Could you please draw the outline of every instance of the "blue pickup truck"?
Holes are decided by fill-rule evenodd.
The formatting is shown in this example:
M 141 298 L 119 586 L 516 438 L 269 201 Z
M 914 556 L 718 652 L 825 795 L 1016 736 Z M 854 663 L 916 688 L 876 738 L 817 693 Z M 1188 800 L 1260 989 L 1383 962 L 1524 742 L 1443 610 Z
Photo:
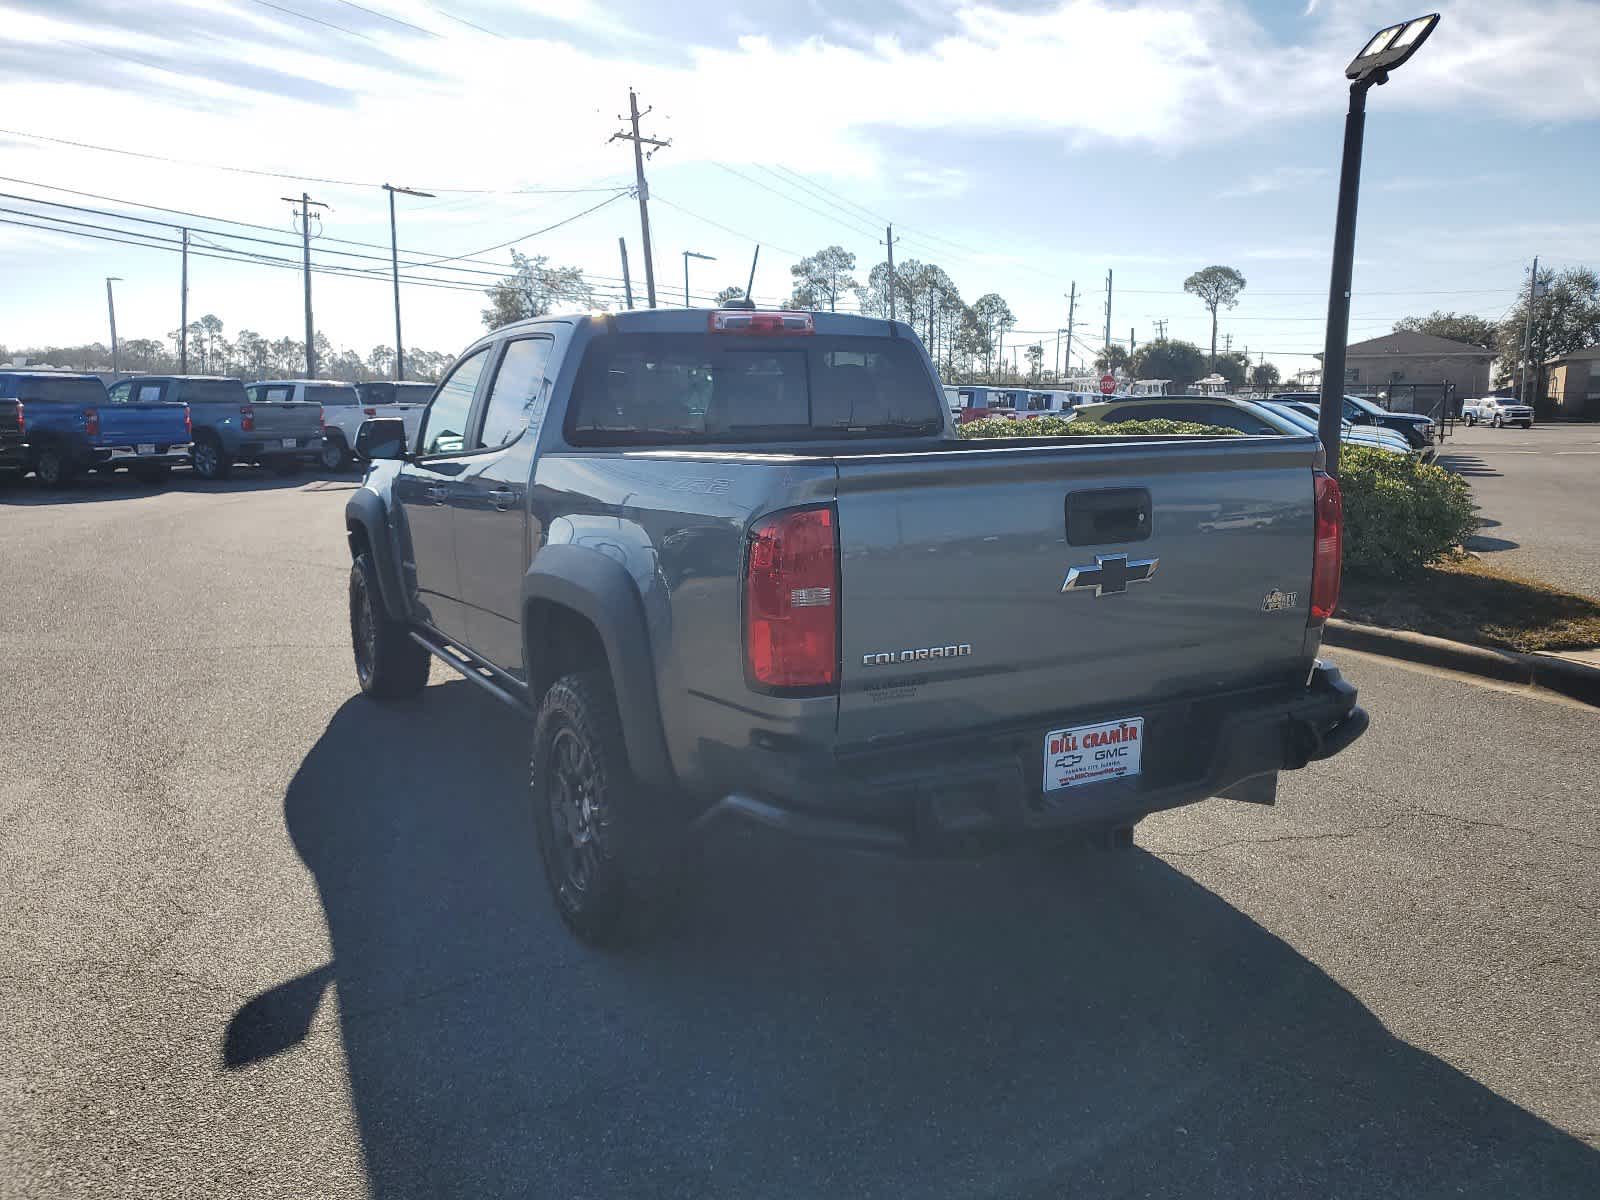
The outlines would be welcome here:
M 85 470 L 112 471 L 126 466 L 142 482 L 155 483 L 164 480 L 174 466 L 188 461 L 191 439 L 189 412 L 186 405 L 162 403 L 111 403 L 104 385 L 97 376 L 47 371 L 13 371 L 0 373 L 0 401 L 17 400 L 25 431 L 27 462 L 43 486 L 64 486 Z

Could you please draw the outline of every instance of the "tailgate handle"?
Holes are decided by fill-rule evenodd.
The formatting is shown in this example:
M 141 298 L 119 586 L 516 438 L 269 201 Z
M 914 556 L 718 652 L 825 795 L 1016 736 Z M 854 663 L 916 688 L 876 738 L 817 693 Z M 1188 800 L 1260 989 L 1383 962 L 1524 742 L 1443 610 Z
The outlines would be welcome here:
M 1153 525 L 1150 492 L 1143 487 L 1070 492 L 1065 498 L 1065 521 L 1068 544 L 1082 546 L 1116 544 L 1148 540 Z

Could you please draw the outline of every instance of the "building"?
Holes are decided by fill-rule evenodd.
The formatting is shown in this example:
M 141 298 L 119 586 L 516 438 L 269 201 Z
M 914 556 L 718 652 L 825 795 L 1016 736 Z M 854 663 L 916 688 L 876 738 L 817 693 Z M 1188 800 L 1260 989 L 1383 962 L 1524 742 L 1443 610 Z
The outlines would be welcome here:
M 1600 419 L 1600 344 L 1546 360 L 1547 396 L 1554 409 L 1554 416 L 1564 419 Z
M 1346 386 L 1381 390 L 1394 383 L 1434 385 L 1450 384 L 1457 398 L 1482 396 L 1489 391 L 1490 365 L 1496 356 L 1493 350 L 1420 332 L 1401 331 L 1349 345 L 1346 352 Z

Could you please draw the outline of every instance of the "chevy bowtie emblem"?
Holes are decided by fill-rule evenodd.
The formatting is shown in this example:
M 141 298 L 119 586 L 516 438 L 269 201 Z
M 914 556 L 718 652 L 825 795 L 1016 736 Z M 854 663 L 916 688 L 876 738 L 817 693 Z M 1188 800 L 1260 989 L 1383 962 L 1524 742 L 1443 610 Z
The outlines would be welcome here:
M 1148 581 L 1155 575 L 1159 562 L 1157 558 L 1130 561 L 1125 553 L 1109 555 L 1096 555 L 1096 565 L 1074 566 L 1068 570 L 1061 589 L 1063 593 L 1077 589 L 1093 589 L 1096 596 L 1125 593 L 1129 584 Z

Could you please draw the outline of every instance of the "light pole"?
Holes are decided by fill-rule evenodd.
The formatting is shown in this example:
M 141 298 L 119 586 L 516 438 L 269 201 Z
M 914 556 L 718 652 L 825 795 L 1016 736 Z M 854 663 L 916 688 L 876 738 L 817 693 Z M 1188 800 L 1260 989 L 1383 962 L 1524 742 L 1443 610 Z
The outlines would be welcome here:
M 402 187 L 395 186 L 385 183 L 382 187 L 388 192 L 391 229 L 391 254 L 396 332 L 395 347 L 394 377 L 397 382 L 403 379 L 403 351 L 401 337 L 401 314 L 398 269 L 395 198 L 396 193 L 423 198 L 435 198 L 433 194 Z
M 112 286 L 114 282 L 122 281 L 121 277 L 106 277 L 106 285 L 110 331 L 111 347 L 113 363 L 113 374 L 119 374 L 119 350 L 116 329 L 113 290 Z
M 687 250 L 683 252 L 684 268 L 684 282 L 685 304 L 686 308 L 692 307 L 690 295 L 688 261 L 692 258 L 709 261 L 715 261 L 714 256 Z
M 1350 85 L 1336 217 L 1319 414 L 1319 436 L 1325 451 L 1327 473 L 1337 478 L 1343 415 L 1343 392 L 1353 269 L 1354 245 L 1367 93 L 1371 87 L 1382 84 L 1423 44 L 1440 18 L 1434 13 L 1384 28 L 1373 36 L 1344 71 Z

